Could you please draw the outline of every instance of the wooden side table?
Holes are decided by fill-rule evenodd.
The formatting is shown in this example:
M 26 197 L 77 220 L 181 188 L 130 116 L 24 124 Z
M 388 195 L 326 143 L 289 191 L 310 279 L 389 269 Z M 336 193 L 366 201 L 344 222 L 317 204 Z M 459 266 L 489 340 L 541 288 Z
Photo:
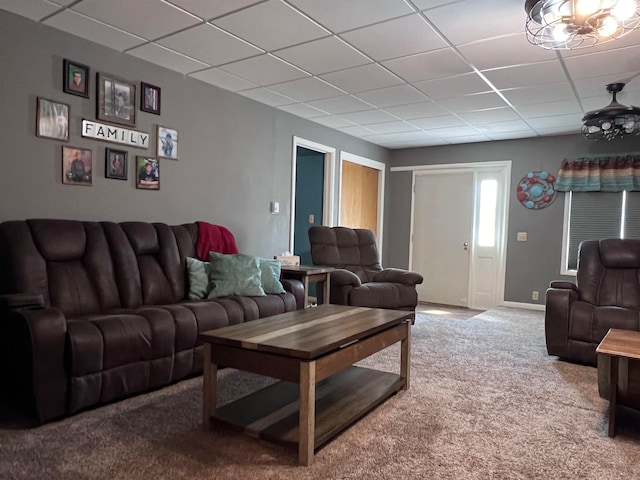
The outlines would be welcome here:
M 304 266 L 282 265 L 281 270 L 281 277 L 285 279 L 295 279 L 300 280 L 304 283 L 305 303 L 306 308 L 309 304 L 309 282 L 324 282 L 324 304 L 329 304 L 330 290 L 330 274 L 334 269 L 333 267 L 311 266 Z
M 610 329 L 596 349 L 596 353 L 608 355 L 611 357 L 609 374 L 610 378 L 610 412 L 608 433 L 609 437 L 615 437 L 615 424 L 617 400 L 618 389 L 619 359 L 622 357 L 636 359 L 640 359 L 640 332 L 617 329 Z

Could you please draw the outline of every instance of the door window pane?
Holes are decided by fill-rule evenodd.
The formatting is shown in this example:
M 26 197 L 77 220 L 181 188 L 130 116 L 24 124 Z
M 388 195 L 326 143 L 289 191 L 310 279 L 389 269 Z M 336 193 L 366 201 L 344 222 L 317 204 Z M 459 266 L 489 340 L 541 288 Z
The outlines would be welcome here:
M 494 179 L 488 179 L 482 181 L 480 185 L 480 202 L 479 215 L 478 238 L 478 245 L 485 247 L 494 247 L 496 239 L 496 218 L 497 192 L 498 182 Z

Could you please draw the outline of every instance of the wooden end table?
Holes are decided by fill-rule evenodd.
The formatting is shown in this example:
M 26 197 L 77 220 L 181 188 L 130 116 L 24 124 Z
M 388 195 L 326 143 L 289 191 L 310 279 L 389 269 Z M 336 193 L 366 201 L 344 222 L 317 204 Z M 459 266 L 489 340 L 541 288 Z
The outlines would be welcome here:
M 324 282 L 324 291 L 323 304 L 328 304 L 330 299 L 330 273 L 335 270 L 333 267 L 313 266 L 305 266 L 281 265 L 281 277 L 285 279 L 295 279 L 300 280 L 304 283 L 305 302 L 305 307 L 309 306 L 309 282 Z
M 596 353 L 610 355 L 610 368 L 609 372 L 610 384 L 610 407 L 609 426 L 608 433 L 609 437 L 615 437 L 615 425 L 618 389 L 619 361 L 621 357 L 636 359 L 640 359 L 640 332 L 617 329 L 610 329 L 596 349 Z
M 317 448 L 328 441 L 395 393 L 409 388 L 411 312 L 335 305 L 321 305 L 315 308 L 299 310 L 201 333 L 205 351 L 203 374 L 203 427 L 208 431 L 214 423 L 221 422 L 240 428 L 248 435 L 276 442 L 297 449 L 300 465 L 311 465 Z M 282 381 L 217 408 L 217 372 L 218 364 L 283 380 Z M 400 373 L 390 373 L 357 366 L 353 364 L 400 341 Z

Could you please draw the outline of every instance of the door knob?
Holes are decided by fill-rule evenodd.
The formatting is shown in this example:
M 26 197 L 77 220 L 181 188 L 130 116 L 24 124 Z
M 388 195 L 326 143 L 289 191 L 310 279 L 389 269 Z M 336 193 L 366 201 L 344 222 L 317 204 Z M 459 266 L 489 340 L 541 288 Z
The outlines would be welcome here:
M 463 244 L 464 250 L 468 250 L 469 246 L 469 242 L 464 242 Z

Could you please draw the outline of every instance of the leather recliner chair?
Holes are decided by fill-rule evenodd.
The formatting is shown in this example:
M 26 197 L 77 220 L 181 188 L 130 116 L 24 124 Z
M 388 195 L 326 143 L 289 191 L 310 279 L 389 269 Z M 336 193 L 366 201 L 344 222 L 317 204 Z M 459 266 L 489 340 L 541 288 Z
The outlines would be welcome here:
M 378 308 L 407 310 L 414 311 L 418 301 L 415 285 L 423 283 L 423 277 L 419 273 L 393 268 L 383 269 L 380 262 L 380 256 L 377 248 L 375 236 L 371 230 L 340 227 L 312 226 L 308 231 L 311 248 L 311 256 L 314 265 L 330 266 L 335 268 L 330 277 L 330 303 L 345 305 Z M 322 289 L 318 289 L 319 302 L 323 302 Z

